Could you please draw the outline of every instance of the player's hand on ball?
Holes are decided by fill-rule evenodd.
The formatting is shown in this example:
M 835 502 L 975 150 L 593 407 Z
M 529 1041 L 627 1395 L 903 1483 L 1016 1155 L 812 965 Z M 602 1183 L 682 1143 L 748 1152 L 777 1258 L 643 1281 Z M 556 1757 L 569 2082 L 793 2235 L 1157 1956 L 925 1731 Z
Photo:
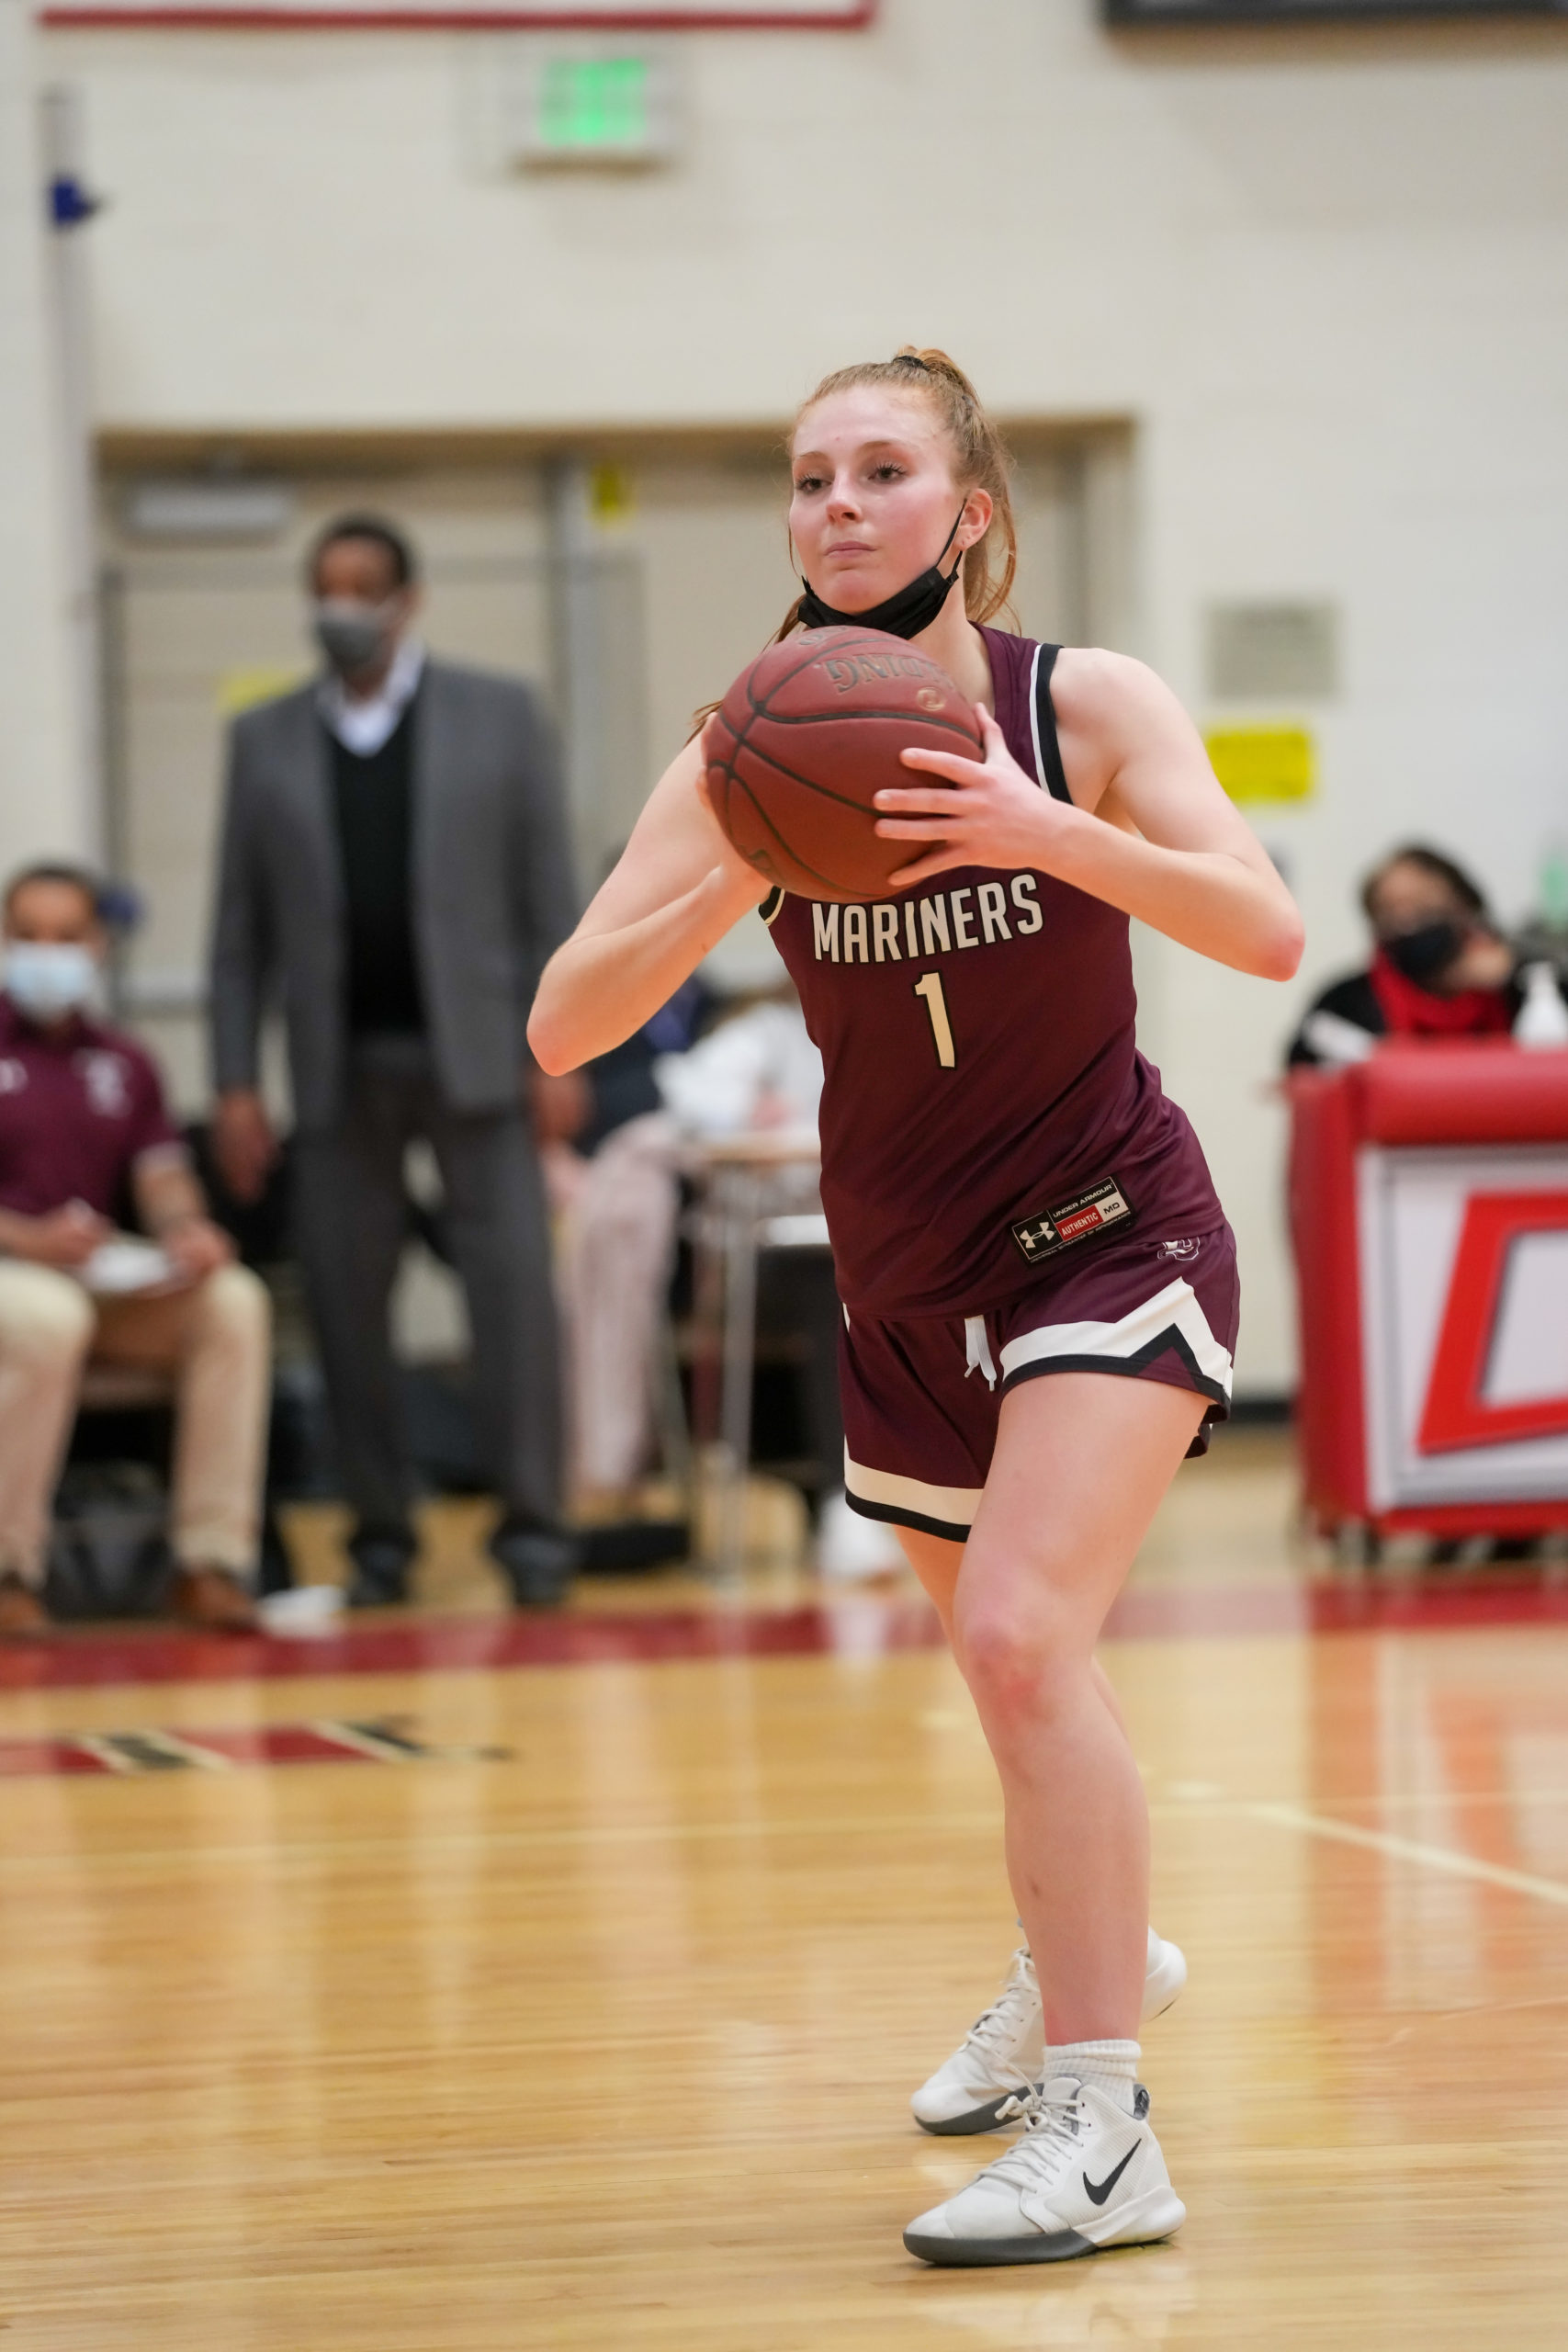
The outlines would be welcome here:
M 902 752 L 904 765 L 949 780 L 947 784 L 885 789 L 875 794 L 876 833 L 886 838 L 935 845 L 888 877 L 898 889 L 953 867 L 977 865 L 1007 869 L 1047 866 L 1051 831 L 1071 817 L 1019 766 L 1008 749 L 1001 729 L 988 711 L 977 706 L 985 753 L 983 762 L 923 749 Z

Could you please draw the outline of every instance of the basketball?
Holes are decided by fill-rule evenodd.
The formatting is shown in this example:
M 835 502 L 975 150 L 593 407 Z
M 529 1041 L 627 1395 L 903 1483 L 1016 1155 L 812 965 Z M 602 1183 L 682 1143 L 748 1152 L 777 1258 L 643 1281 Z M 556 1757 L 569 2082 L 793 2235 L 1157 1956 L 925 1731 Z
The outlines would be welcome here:
M 904 767 L 899 753 L 916 748 L 980 758 L 983 747 L 976 714 L 944 669 L 900 639 L 869 628 L 837 627 L 799 634 L 766 650 L 733 684 L 704 735 L 707 786 L 712 809 L 733 846 L 768 881 L 799 896 L 824 900 L 872 900 L 894 895 L 889 876 L 935 845 L 878 836 L 874 796 L 884 787 L 943 782 Z

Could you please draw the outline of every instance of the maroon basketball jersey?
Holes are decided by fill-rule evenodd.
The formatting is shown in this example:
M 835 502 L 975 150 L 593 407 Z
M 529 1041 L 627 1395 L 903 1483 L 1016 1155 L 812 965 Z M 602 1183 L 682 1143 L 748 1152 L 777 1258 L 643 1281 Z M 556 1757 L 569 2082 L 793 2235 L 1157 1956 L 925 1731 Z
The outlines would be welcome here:
M 1044 873 L 956 868 L 895 898 L 866 905 L 817 902 L 777 891 L 762 907 L 826 1066 L 820 1116 L 823 1196 L 842 1299 L 851 1309 L 884 1317 L 983 1313 L 1033 1279 L 1035 1270 L 1112 1230 L 1205 1231 L 1222 1216 L 1206 1165 L 1187 1119 L 1162 1093 L 1156 1070 L 1136 1051 L 1128 917 Z M 1048 685 L 1056 649 L 986 628 L 998 723 L 1015 760 L 1057 797 L 1068 798 Z

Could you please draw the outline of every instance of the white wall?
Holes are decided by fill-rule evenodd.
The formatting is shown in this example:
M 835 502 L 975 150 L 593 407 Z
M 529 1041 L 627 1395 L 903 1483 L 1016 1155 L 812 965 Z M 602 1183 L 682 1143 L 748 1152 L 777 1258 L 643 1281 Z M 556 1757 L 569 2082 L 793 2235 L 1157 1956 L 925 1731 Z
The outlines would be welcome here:
M 1300 888 L 1312 933 L 1303 987 L 1284 992 L 1218 973 L 1156 942 L 1142 952 L 1151 1046 L 1199 1123 L 1240 1232 L 1251 1292 L 1240 1374 L 1255 1390 L 1285 1385 L 1292 1353 L 1278 1221 L 1278 1114 L 1263 1093 L 1303 988 L 1355 951 L 1350 877 L 1391 836 L 1419 828 L 1474 860 L 1507 913 L 1523 907 L 1544 837 L 1568 824 L 1568 37 L 1556 26 L 1107 36 L 1078 0 L 890 0 L 867 36 L 706 35 L 685 43 L 694 126 L 686 159 L 654 176 L 505 178 L 482 161 L 486 40 L 448 36 L 55 33 L 51 65 L 87 86 L 95 172 L 114 200 L 96 234 L 102 424 L 121 430 L 728 423 L 779 416 L 823 368 L 911 336 L 953 348 L 998 407 L 1022 416 L 1129 416 L 1138 427 L 1137 644 L 1201 713 L 1203 605 L 1248 595 L 1332 597 L 1346 617 L 1343 691 L 1315 711 L 1324 772 L 1318 804 L 1264 824 Z
M 64 453 L 57 426 L 60 403 L 47 282 L 44 162 L 39 141 L 37 43 L 22 0 L 0 0 L 0 872 L 38 854 L 82 854 L 92 845 L 93 812 L 73 662 L 73 626 Z

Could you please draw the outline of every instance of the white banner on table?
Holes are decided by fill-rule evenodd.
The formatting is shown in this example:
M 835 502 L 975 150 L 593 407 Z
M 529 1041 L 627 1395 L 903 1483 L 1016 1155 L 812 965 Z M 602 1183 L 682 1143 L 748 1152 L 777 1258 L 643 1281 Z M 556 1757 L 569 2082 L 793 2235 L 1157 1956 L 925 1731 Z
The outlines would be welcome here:
M 1358 1158 L 1369 1498 L 1374 1508 L 1484 1502 L 1525 1502 L 1568 1493 L 1568 1148 L 1559 1146 L 1363 1149 Z M 1465 1236 L 1479 1227 L 1492 1228 L 1489 1246 L 1466 1253 Z
M 525 0 L 51 0 L 39 12 L 46 24 L 191 25 L 245 28 L 276 25 L 334 28 L 348 26 L 532 29 L 549 32 L 634 33 L 711 29 L 791 29 L 854 28 L 870 25 L 876 12 L 876 0 L 577 0 L 577 6 L 536 6 Z

